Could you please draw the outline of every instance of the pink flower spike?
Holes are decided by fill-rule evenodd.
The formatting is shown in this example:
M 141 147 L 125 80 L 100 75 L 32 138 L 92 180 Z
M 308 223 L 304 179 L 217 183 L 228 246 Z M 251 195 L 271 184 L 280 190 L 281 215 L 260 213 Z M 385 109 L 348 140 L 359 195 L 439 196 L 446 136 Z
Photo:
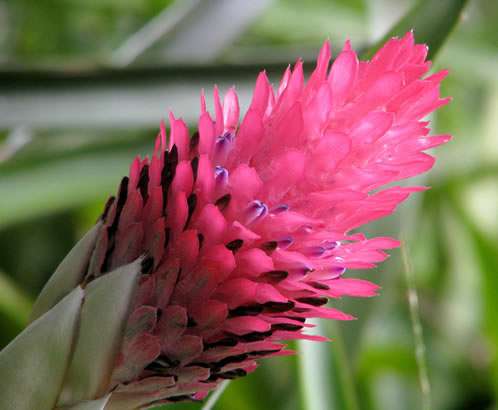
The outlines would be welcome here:
M 287 68 L 275 94 L 264 71 L 257 78 L 250 107 L 242 118 L 235 88 L 228 90 L 221 105 L 217 86 L 214 90 L 214 114 L 207 111 L 203 91 L 197 132 L 190 139 L 186 123 L 170 114 L 170 142 L 166 149 L 166 131 L 162 121 L 153 158 L 135 158 L 115 197 L 110 199 L 99 221 L 102 225 L 86 276 L 90 280 L 143 256 L 144 267 L 126 333 L 110 383 L 102 390 L 116 394 L 117 403 L 140 386 L 162 386 L 154 391 L 154 402 L 201 399 L 223 379 L 243 376 L 257 367 L 255 360 L 287 353 L 277 341 L 304 339 L 322 341 L 327 339 L 303 333 L 308 318 L 350 320 L 354 317 L 323 304 L 339 296 L 372 297 L 379 288 L 370 282 L 351 278 L 350 270 L 371 268 L 389 256 L 383 251 L 401 245 L 397 240 L 380 236 L 372 239 L 351 230 L 389 214 L 413 193 L 427 188 L 395 186 L 391 183 L 425 172 L 433 166 L 435 159 L 423 151 L 447 142 L 452 136 L 430 136 L 424 117 L 450 100 L 439 96 L 439 85 L 448 70 L 423 78 L 428 69 L 425 46 L 414 45 L 412 32 L 401 39 L 393 38 L 368 62 L 360 62 L 349 41 L 330 66 L 330 42 L 324 43 L 311 77 L 306 84 L 301 60 L 292 69 Z M 142 408 L 151 402 L 134 403 L 134 408 Z

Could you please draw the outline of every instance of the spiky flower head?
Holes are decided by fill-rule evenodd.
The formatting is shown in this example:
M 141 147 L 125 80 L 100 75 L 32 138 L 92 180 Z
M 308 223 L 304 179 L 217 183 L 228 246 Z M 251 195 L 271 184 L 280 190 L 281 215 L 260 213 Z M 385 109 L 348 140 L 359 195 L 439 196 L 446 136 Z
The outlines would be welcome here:
M 141 257 L 141 277 L 114 368 L 103 391 L 112 392 L 107 408 L 133 408 L 186 399 L 201 399 L 222 380 L 242 376 L 257 368 L 254 360 L 289 353 L 279 341 L 296 339 L 327 340 L 304 333 L 308 318 L 351 319 L 348 315 L 325 305 L 329 299 L 347 295 L 364 297 L 374 295 L 377 285 L 347 276 L 347 269 L 370 268 L 387 257 L 383 251 L 400 245 L 395 239 L 381 237 L 367 240 L 361 233 L 347 233 L 392 211 L 412 193 L 425 187 L 381 187 L 431 169 L 435 159 L 422 151 L 447 142 L 450 136 L 429 136 L 423 117 L 449 101 L 439 98 L 439 84 L 448 71 L 421 78 L 429 70 L 426 45 L 414 45 L 412 32 L 401 39 L 392 39 L 368 62 L 359 62 L 348 41 L 329 69 L 330 47 L 327 41 L 322 48 L 314 72 L 304 86 L 302 63 L 287 69 L 275 93 L 263 71 L 257 79 L 252 103 L 239 125 L 239 103 L 234 88 L 228 90 L 221 105 L 216 87 L 214 91 L 214 114 L 208 113 L 203 96 L 197 132 L 190 136 L 185 123 L 171 114 L 169 140 L 162 122 L 153 157 L 133 160 L 129 176 L 123 179 L 117 196 L 110 198 L 99 222 L 84 279 L 87 284 Z M 58 402 L 62 405 L 72 404 L 70 398 Z

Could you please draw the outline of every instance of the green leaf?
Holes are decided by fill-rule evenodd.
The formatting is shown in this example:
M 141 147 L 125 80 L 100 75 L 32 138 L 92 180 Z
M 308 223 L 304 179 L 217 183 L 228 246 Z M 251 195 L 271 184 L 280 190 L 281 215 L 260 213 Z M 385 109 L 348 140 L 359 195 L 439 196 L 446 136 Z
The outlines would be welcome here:
M 65 409 L 66 410 L 103 410 L 108 402 L 111 396 L 110 392 L 109 394 L 104 397 L 100 399 L 89 401 L 85 401 Z
M 328 367 L 328 362 L 330 358 L 328 351 L 328 347 L 326 343 L 318 343 L 313 341 L 303 340 L 297 342 L 299 352 L 303 352 L 298 357 L 298 363 L 299 369 L 298 373 L 302 398 L 302 405 L 303 409 L 312 410 L 310 409 L 323 410 L 333 408 L 334 397 L 330 387 L 332 383 Z M 312 331 L 306 332 L 309 334 L 319 335 L 324 333 L 323 323 L 316 319 L 308 321 L 316 326 Z
M 428 0 L 421 0 L 380 40 L 372 46 L 365 52 L 361 54 L 361 59 L 366 60 L 371 59 L 378 50 L 392 37 L 402 37 L 411 30 L 413 30 L 416 42 L 422 44 L 426 44 L 429 48 L 427 59 L 432 60 L 459 20 L 463 9 L 469 0 L 440 0 L 436 1 Z
M 14 408 L 18 410 L 45 409 L 52 409 L 56 403 L 69 363 L 76 336 L 84 292 L 81 288 L 77 287 L 53 308 L 30 325 L 7 346 L 0 354 L 0 408 L 5 409 Z
M 98 222 L 73 248 L 60 264 L 43 289 L 36 301 L 32 312 L 29 321 L 31 323 L 50 309 L 61 299 L 82 282 L 92 253 L 94 249 L 96 240 L 102 224 Z
M 215 407 L 214 406 L 225 390 L 228 386 L 231 380 L 227 379 L 229 380 L 223 380 L 216 389 L 209 397 L 209 398 L 201 410 L 211 410 Z
M 123 340 L 125 328 L 134 300 L 138 284 L 138 278 L 141 271 L 142 257 L 135 261 L 104 275 L 89 283 L 86 289 L 86 295 L 82 310 L 79 332 L 72 361 L 59 399 L 58 406 L 68 406 L 84 400 L 92 400 L 104 396 L 108 390 L 110 378 Z
M 303 353 L 298 355 L 300 386 L 303 394 L 302 407 L 306 409 L 335 409 L 354 410 L 358 409 L 351 368 L 345 351 L 341 333 L 338 324 L 334 321 L 326 321 L 318 319 L 311 319 L 310 323 L 315 324 L 316 328 L 305 333 L 326 335 L 332 339 L 330 343 L 324 342 L 319 343 L 312 341 L 302 340 L 298 341 L 298 350 Z
M 73 152 L 57 153 L 43 157 L 39 155 L 32 155 L 24 161 L 12 161 L 0 165 L 0 228 L 31 218 L 108 197 L 110 192 L 115 192 L 122 177 L 127 173 L 132 159 L 137 153 L 150 152 L 153 142 L 146 146 L 136 143 L 130 143 L 122 144 L 118 142 L 111 146 L 99 147 L 84 147 Z M 71 136 L 66 139 L 78 143 Z
M 496 318 L 496 314 L 498 307 L 497 297 L 498 293 L 498 276 L 496 272 L 498 264 L 498 254 L 496 251 L 496 241 L 485 235 L 470 217 L 461 205 L 462 189 L 456 184 L 451 184 L 448 194 L 453 211 L 455 211 L 460 221 L 466 229 L 469 237 L 475 245 L 476 257 L 475 263 L 479 266 L 482 277 L 482 297 L 483 323 L 484 333 L 492 346 L 498 346 L 498 322 Z M 498 356 L 493 354 L 490 365 L 490 380 L 492 384 L 495 396 L 498 397 Z
M 408 295 L 408 305 L 410 313 L 410 318 L 412 327 L 413 339 L 415 350 L 415 356 L 417 364 L 419 376 L 419 381 L 421 392 L 422 408 L 428 410 L 432 409 L 430 386 L 428 375 L 426 351 L 423 335 L 423 330 L 421 322 L 419 302 L 412 262 L 409 253 L 408 247 L 405 240 L 401 248 L 402 254 L 403 266 L 407 285 Z
M 391 372 L 395 373 L 400 377 L 416 377 L 417 373 L 417 366 L 412 347 L 403 345 L 399 343 L 395 343 L 370 345 L 362 349 L 357 359 L 356 379 L 358 384 L 358 397 L 360 400 L 360 408 L 375 408 L 373 398 L 374 381 L 384 372 Z
M 7 316 L 20 327 L 19 332 L 23 329 L 30 314 L 32 308 L 33 302 L 30 298 L 20 286 L 3 272 L 0 269 L 0 311 Z

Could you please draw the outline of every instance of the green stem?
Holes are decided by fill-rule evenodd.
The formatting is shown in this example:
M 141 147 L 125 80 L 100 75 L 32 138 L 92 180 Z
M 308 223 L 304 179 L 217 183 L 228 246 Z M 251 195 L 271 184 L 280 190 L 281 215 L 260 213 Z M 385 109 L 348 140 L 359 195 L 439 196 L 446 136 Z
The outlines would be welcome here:
M 421 390 L 422 408 L 425 410 L 432 410 L 430 385 L 428 375 L 426 356 L 426 350 L 423 338 L 423 332 L 420 319 L 419 304 L 412 264 L 409 253 L 408 247 L 405 243 L 401 248 L 402 258 L 408 292 L 408 301 L 413 335 L 415 346 L 415 355 L 418 369 L 419 379 Z
M 213 408 L 217 401 L 221 396 L 224 391 L 228 386 L 230 382 L 230 380 L 224 380 L 224 381 L 220 383 L 216 389 L 211 395 L 209 399 L 202 408 L 201 410 L 210 410 Z
M 329 343 L 317 343 L 304 340 L 298 342 L 298 350 L 301 352 L 298 357 L 298 370 L 302 403 L 302 408 L 308 410 L 329 410 L 333 409 L 348 410 L 357 410 L 358 408 L 352 374 L 338 325 L 332 321 L 324 323 L 320 320 L 313 319 L 308 322 L 317 326 L 309 333 L 327 335 L 333 340 Z
M 318 343 L 300 339 L 297 343 L 299 353 L 298 358 L 298 372 L 301 403 L 302 410 L 325 410 L 335 408 L 331 391 L 333 390 L 333 380 L 331 380 L 330 370 L 328 366 L 330 356 L 328 347 L 323 343 Z M 309 334 L 324 334 L 323 324 L 314 318 L 308 321 L 316 326 Z
M 332 344 L 334 364 L 336 373 L 336 377 L 339 381 L 345 410 L 357 410 L 359 409 L 356 392 L 352 370 L 347 355 L 341 331 L 338 322 L 333 321 L 328 324 L 332 328 L 333 346 Z

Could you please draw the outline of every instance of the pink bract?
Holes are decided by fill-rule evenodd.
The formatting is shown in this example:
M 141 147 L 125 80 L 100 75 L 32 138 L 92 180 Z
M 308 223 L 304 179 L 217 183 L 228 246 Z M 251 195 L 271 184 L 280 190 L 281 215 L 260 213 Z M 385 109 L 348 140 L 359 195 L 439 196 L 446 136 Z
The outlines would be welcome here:
M 111 197 L 101 218 L 104 223 L 90 267 L 91 278 L 146 255 L 138 292 L 121 353 L 112 378 L 113 402 L 136 396 L 137 405 L 202 398 L 222 380 L 245 375 L 257 367 L 255 359 L 291 353 L 279 341 L 293 339 L 327 340 L 304 333 L 307 318 L 353 319 L 349 315 L 323 305 L 330 299 L 346 295 L 366 297 L 374 295 L 378 286 L 362 280 L 343 277 L 347 269 L 370 268 L 388 256 L 381 250 L 397 247 L 400 242 L 389 238 L 366 239 L 361 233 L 347 235 L 353 229 L 393 212 L 397 205 L 422 187 L 393 187 L 379 190 L 386 184 L 430 170 L 435 159 L 422 151 L 449 141 L 449 135 L 427 137 L 429 130 L 421 119 L 450 100 L 439 98 L 439 85 L 447 70 L 422 78 L 429 68 L 426 45 L 415 45 L 411 32 L 402 39 L 390 39 L 370 62 L 359 62 L 348 41 L 329 69 L 330 45 L 326 41 L 318 58 L 316 68 L 305 86 L 301 61 L 287 69 L 275 94 L 264 72 L 258 76 L 251 106 L 239 124 L 239 104 L 234 88 L 227 91 L 222 105 L 214 88 L 214 115 L 207 112 L 203 96 L 197 134 L 190 136 L 184 122 L 170 114 L 169 144 L 163 122 L 152 159 L 134 159 L 129 176 L 123 179 L 117 198 Z

